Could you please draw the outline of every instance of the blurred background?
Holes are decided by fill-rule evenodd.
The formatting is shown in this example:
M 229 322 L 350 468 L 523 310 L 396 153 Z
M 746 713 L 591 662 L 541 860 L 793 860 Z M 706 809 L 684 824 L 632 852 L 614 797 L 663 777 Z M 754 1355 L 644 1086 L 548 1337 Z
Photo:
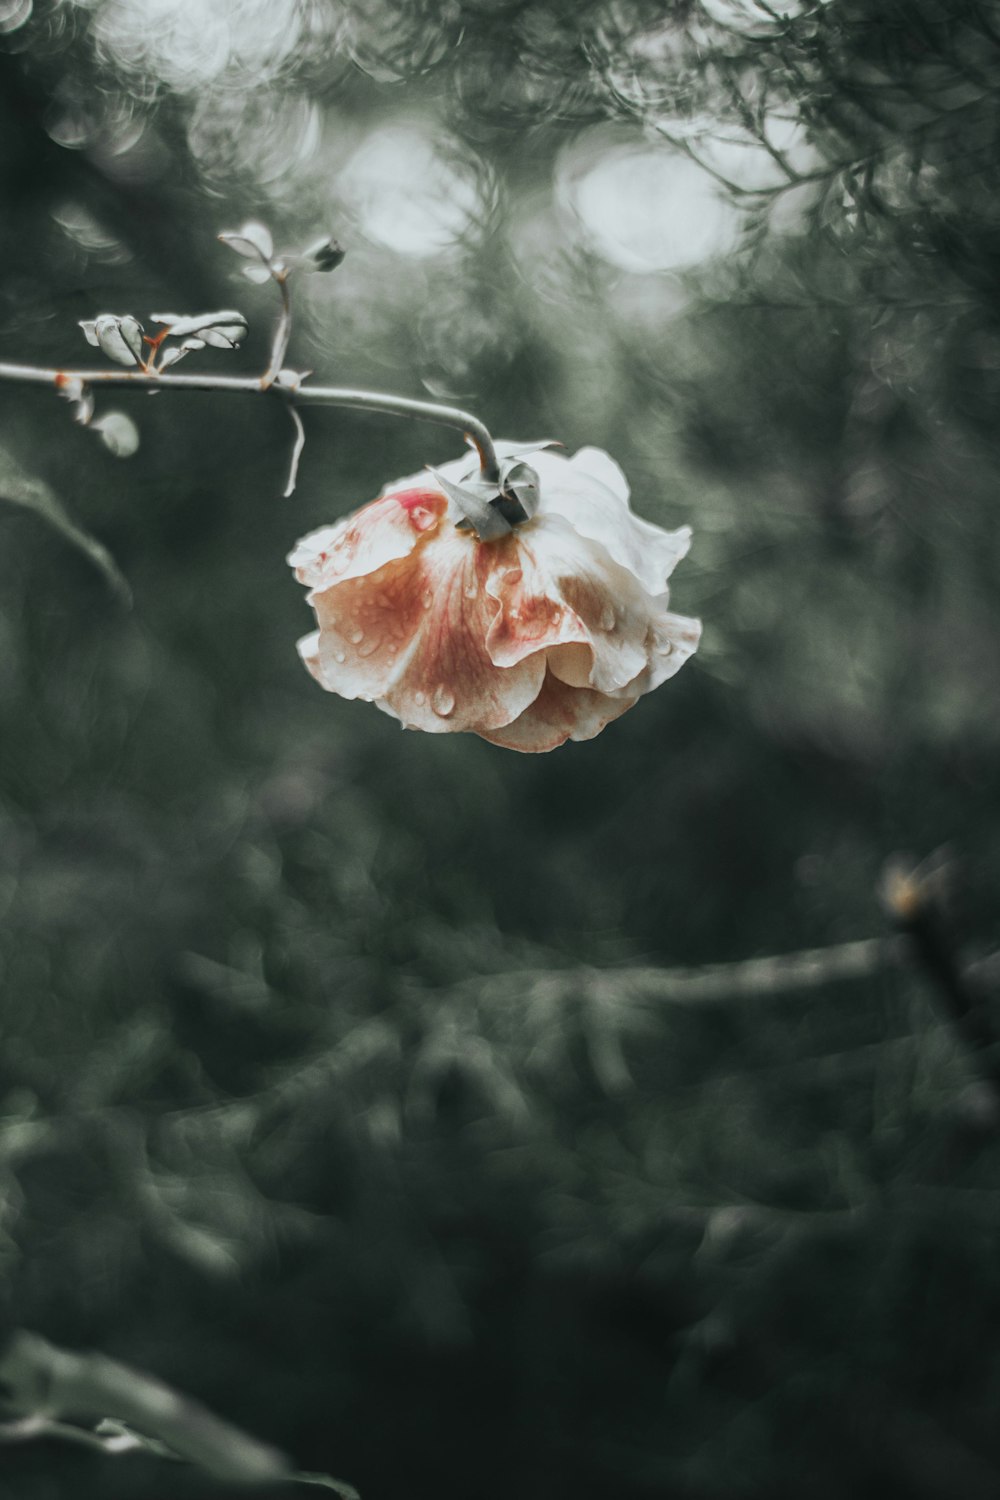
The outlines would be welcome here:
M 591 742 L 524 757 L 467 736 L 424 736 L 316 688 L 294 653 L 312 618 L 283 558 L 299 535 L 370 500 L 389 479 L 458 455 L 458 434 L 376 415 L 310 408 L 297 494 L 283 500 L 292 431 L 278 403 L 199 393 L 99 398 L 138 424 L 140 451 L 119 461 L 47 390 L 0 384 L 0 1269 L 6 1318 L 71 1348 L 97 1348 L 160 1375 L 314 1470 L 343 1475 L 369 1500 L 721 1500 L 725 1497 L 993 1497 L 1000 1492 L 1000 1160 L 995 1096 L 942 1006 L 931 963 L 872 962 L 868 976 L 773 985 L 766 967 L 698 992 L 680 971 L 884 936 L 877 886 L 888 857 L 936 858 L 950 873 L 938 941 L 976 974 L 986 1018 L 997 981 L 1000 775 L 997 406 L 1000 395 L 1000 6 L 990 0 L 335 0 L 0 0 L 0 360 L 88 363 L 78 319 L 238 306 L 252 325 L 243 351 L 192 354 L 184 371 L 257 372 L 267 363 L 275 290 L 249 285 L 216 234 L 258 217 L 289 247 L 332 233 L 348 251 L 340 270 L 298 281 L 290 363 L 323 379 L 471 407 L 500 436 L 604 446 L 626 469 L 639 513 L 696 537 L 673 582 L 673 606 L 705 620 L 704 646 L 684 672 Z M 212 1500 L 224 1487 L 189 1467 L 44 1442 L 0 1449 L 3 1500 Z M 128 578 L 132 608 L 24 495 L 55 497 Z

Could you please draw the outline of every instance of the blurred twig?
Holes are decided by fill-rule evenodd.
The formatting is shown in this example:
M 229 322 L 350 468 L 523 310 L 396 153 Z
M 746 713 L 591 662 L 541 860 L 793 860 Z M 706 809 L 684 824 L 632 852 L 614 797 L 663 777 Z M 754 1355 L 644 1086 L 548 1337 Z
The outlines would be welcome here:
M 0 1376 L 6 1404 L 18 1419 L 7 1429 L 0 1428 L 0 1436 L 18 1441 L 31 1436 L 67 1436 L 62 1418 L 102 1423 L 112 1416 L 122 1422 L 130 1440 L 124 1448 L 142 1447 L 193 1462 L 217 1478 L 242 1483 L 261 1483 L 289 1478 L 292 1469 L 284 1455 L 218 1418 L 195 1401 L 146 1374 L 98 1353 L 77 1353 L 56 1347 L 38 1335 L 19 1329 L 0 1352 Z M 72 1427 L 76 1440 L 123 1451 L 121 1444 L 105 1440 L 123 1437 L 121 1427 L 114 1433 Z
M 0 1403 L 12 1413 L 12 1420 L 0 1422 L 0 1444 L 55 1438 L 115 1456 L 139 1452 L 166 1459 L 189 1461 L 220 1480 L 243 1484 L 297 1483 L 331 1489 L 345 1500 L 358 1500 L 357 1491 L 350 1485 L 324 1474 L 293 1471 L 286 1456 L 215 1416 L 197 1402 L 148 1375 L 98 1353 L 78 1353 L 59 1348 L 33 1332 L 16 1330 L 0 1349 Z

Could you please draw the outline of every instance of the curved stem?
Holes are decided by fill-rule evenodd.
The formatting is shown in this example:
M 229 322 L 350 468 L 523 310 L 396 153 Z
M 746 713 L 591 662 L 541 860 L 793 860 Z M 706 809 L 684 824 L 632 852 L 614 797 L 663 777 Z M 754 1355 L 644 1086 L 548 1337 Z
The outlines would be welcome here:
M 280 275 L 273 275 L 273 279 L 278 287 L 281 299 L 281 309 L 274 333 L 269 367 L 265 378 L 269 386 L 273 383 L 283 366 L 291 335 L 291 303 L 287 280 L 287 272 Z
M 50 386 L 65 393 L 76 385 L 116 387 L 150 390 L 172 389 L 262 394 L 274 389 L 286 401 L 334 405 L 353 409 L 377 411 L 431 422 L 461 430 L 478 451 L 482 477 L 492 483 L 499 483 L 499 463 L 493 440 L 486 426 L 475 415 L 454 407 L 388 394 L 340 387 L 303 385 L 295 391 L 276 385 L 270 369 L 263 376 L 235 376 L 168 373 L 125 368 L 53 369 L 0 361 L 0 379 Z

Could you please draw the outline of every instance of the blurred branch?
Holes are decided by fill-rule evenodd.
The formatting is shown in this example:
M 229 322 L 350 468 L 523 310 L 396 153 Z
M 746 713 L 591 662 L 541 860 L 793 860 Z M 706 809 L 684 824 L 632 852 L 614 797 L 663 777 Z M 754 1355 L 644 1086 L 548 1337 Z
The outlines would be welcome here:
M 33 1333 L 18 1329 L 0 1350 L 0 1401 L 16 1414 L 11 1421 L 0 1422 L 0 1444 L 55 1438 L 115 1456 L 136 1452 L 176 1461 L 189 1461 L 221 1481 L 243 1484 L 299 1483 L 330 1489 L 346 1500 L 358 1500 L 357 1491 L 350 1485 L 324 1474 L 293 1471 L 285 1455 L 216 1417 L 200 1404 L 147 1374 L 98 1353 L 77 1353 L 60 1348 Z M 93 1428 L 77 1425 L 77 1421 L 94 1422 Z
M 881 892 L 883 903 L 891 919 L 905 938 L 911 953 L 932 983 L 940 1009 L 974 1060 L 976 1069 L 993 1094 L 995 1105 L 1000 1105 L 1000 1039 L 974 982 L 961 966 L 945 908 L 946 885 L 950 871 L 948 865 L 933 857 L 925 866 L 910 868 L 896 861 L 886 867 Z
M 69 1436 L 62 1423 L 51 1420 L 66 1417 L 101 1423 L 112 1413 L 126 1426 L 129 1441 L 122 1447 L 122 1432 L 96 1431 L 73 1438 L 115 1452 L 141 1447 L 193 1462 L 217 1478 L 242 1483 L 264 1483 L 290 1477 L 290 1463 L 282 1454 L 213 1415 L 199 1403 L 145 1374 L 98 1353 L 75 1353 L 53 1345 L 38 1335 L 19 1329 L 0 1352 L 0 1377 L 5 1402 L 20 1419 L 0 1432 L 8 1441 L 37 1436 Z M 84 1430 L 72 1427 L 74 1435 Z

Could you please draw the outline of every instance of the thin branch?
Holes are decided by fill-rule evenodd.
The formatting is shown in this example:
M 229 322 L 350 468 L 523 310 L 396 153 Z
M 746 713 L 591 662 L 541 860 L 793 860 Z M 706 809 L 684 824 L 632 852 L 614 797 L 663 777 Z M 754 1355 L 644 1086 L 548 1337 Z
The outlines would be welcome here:
M 273 278 L 279 290 L 281 301 L 281 309 L 274 333 L 269 368 L 264 378 L 268 385 L 272 384 L 283 367 L 291 335 L 291 303 L 286 272 Z
M 74 384 L 147 390 L 191 390 L 226 393 L 263 394 L 275 388 L 267 372 L 260 376 L 234 376 L 178 373 L 124 368 L 55 368 L 0 362 L 0 380 L 49 386 L 58 391 L 74 388 Z M 491 434 L 478 417 L 461 409 L 394 395 L 339 387 L 302 384 L 292 393 L 282 386 L 279 391 L 282 399 L 303 403 L 321 404 L 378 412 L 422 420 L 460 430 L 478 451 L 482 476 L 491 483 L 499 483 L 499 461 Z

